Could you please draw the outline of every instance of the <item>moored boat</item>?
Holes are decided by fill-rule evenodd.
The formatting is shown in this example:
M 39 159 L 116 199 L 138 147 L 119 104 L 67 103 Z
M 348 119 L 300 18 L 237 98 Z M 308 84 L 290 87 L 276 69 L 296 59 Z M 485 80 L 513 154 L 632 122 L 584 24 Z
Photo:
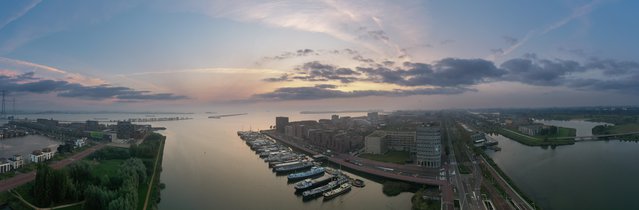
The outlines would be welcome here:
M 275 172 L 282 173 L 290 172 L 292 171 L 304 169 L 311 167 L 315 165 L 311 162 L 309 161 L 305 161 L 297 163 L 294 164 L 277 167 L 275 167 Z
M 308 190 L 317 187 L 321 186 L 331 181 L 335 177 L 331 176 L 325 176 L 315 179 L 306 179 L 302 181 L 298 182 L 294 184 L 294 187 L 298 192 Z
M 322 175 L 324 174 L 325 170 L 323 167 L 313 167 L 308 171 L 297 173 L 289 174 L 287 177 L 289 181 L 292 180 L 297 180 L 315 176 Z
M 343 183 L 337 188 L 323 193 L 324 199 L 324 200 L 328 200 L 338 196 L 345 193 L 349 192 L 351 189 L 351 184 L 347 183 Z

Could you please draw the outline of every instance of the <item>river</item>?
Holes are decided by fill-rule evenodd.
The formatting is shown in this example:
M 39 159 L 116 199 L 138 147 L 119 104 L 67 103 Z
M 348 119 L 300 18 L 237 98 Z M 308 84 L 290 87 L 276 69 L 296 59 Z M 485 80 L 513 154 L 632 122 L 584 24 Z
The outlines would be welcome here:
M 492 137 L 498 141 L 502 150 L 497 152 L 486 151 L 499 166 L 515 183 L 520 188 L 543 209 L 639 209 L 639 203 L 633 201 L 639 193 L 639 183 L 636 179 L 639 175 L 639 143 L 633 142 L 607 141 L 595 141 L 579 142 L 573 145 L 561 146 L 554 148 L 529 147 L 504 137 L 498 135 Z M 591 135 L 590 129 L 598 123 L 582 121 L 543 121 L 544 124 L 576 128 L 578 136 L 583 135 Z
M 296 196 L 292 184 L 287 184 L 286 176 L 276 176 L 264 161 L 257 156 L 236 134 L 237 130 L 265 129 L 274 124 L 275 116 L 289 116 L 291 121 L 330 118 L 330 114 L 310 114 L 262 112 L 239 116 L 226 117 L 219 119 L 210 119 L 204 114 L 180 115 L 195 118 L 191 120 L 155 122 L 149 124 L 166 127 L 161 133 L 167 136 L 163 159 L 161 181 L 167 185 L 162 192 L 159 209 L 289 209 L 293 210 L 302 209 L 410 209 L 412 193 L 404 193 L 390 198 L 382 193 L 382 185 L 365 178 L 350 174 L 352 177 L 364 179 L 366 183 L 366 188 L 353 188 L 351 192 L 326 202 L 320 198 L 309 202 L 303 202 L 301 198 Z M 96 118 L 107 118 L 111 120 L 146 117 L 142 115 L 103 114 L 58 114 L 54 115 L 40 115 L 20 116 L 31 118 L 39 117 L 80 121 Z M 360 116 L 366 113 L 355 113 L 350 116 Z M 157 115 L 154 117 L 163 117 L 167 115 Z

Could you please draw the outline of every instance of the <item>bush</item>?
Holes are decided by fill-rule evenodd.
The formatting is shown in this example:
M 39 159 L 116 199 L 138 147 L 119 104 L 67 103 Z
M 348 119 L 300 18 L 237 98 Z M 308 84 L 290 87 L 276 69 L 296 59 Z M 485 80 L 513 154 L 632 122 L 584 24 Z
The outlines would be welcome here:
M 398 195 L 403 192 L 409 192 L 411 189 L 411 185 L 407 183 L 403 182 L 388 181 L 383 184 L 383 193 L 388 196 L 394 196 Z

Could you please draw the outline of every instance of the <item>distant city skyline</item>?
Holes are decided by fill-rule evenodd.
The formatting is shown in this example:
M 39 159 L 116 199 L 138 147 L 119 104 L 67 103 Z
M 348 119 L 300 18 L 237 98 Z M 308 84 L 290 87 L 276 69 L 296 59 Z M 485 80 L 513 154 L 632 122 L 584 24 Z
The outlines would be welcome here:
M 10 0 L 0 2 L 0 90 L 7 90 L 9 100 L 15 97 L 17 110 L 74 110 L 207 111 L 249 109 L 264 110 L 420 109 L 626 105 L 639 105 L 639 61 L 636 56 L 639 50 L 639 15 L 634 10 L 639 7 L 639 2 L 625 0 L 568 0 L 551 2 L 480 2 L 416 1 L 211 1 L 199 0 L 123 1 L 26 1 Z

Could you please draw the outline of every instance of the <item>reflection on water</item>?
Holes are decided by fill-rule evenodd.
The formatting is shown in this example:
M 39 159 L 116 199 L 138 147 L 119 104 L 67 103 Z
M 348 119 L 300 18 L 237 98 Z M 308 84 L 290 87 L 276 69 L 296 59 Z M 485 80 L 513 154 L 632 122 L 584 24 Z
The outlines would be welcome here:
M 554 148 L 529 147 L 518 143 L 502 136 L 494 136 L 502 150 L 498 152 L 486 151 L 494 160 L 511 178 L 515 183 L 543 209 L 639 209 L 639 203 L 633 201 L 639 193 L 636 178 L 639 174 L 639 142 L 602 141 L 580 142 L 573 145 L 561 146 Z
M 166 189 L 162 190 L 160 209 L 307 209 L 410 209 L 412 193 L 403 193 L 394 197 L 387 197 L 382 192 L 382 185 L 356 175 L 349 175 L 352 177 L 366 180 L 366 188 L 355 188 L 348 193 L 326 202 L 322 198 L 303 203 L 302 198 L 295 195 L 293 185 L 287 183 L 286 176 L 276 176 L 264 161 L 257 156 L 236 134 L 236 130 L 265 129 L 274 124 L 275 116 L 289 116 L 292 121 L 330 118 L 330 114 L 321 114 L 303 115 L 295 113 L 250 113 L 247 115 L 230 117 L 219 119 L 207 119 L 208 115 L 187 115 L 196 119 L 181 121 L 153 122 L 152 125 L 165 127 L 168 129 L 160 132 L 167 136 L 162 169 L 161 182 L 166 183 Z M 90 115 L 57 115 L 36 117 L 83 121 L 97 117 Z M 99 115 L 111 120 L 138 117 L 131 115 Z M 157 118 L 165 115 L 156 115 Z M 352 116 L 360 116 L 361 113 Z
M 303 202 L 301 198 L 294 195 L 294 189 L 292 185 L 287 183 L 286 176 L 275 176 L 267 164 L 252 151 L 236 135 L 237 130 L 253 128 L 254 130 L 267 128 L 274 123 L 275 114 L 269 113 L 264 113 L 218 119 L 204 119 L 200 118 L 188 121 L 156 123 L 169 128 L 164 132 L 168 137 L 163 166 L 162 182 L 167 183 L 167 188 L 162 193 L 162 201 L 159 205 L 160 209 L 409 209 L 412 193 L 404 193 L 395 197 L 388 197 L 382 194 L 381 185 L 368 180 L 365 188 L 361 189 L 357 188 L 348 193 L 324 203 L 321 198 L 308 202 Z M 330 117 L 323 115 L 301 115 L 280 113 L 285 116 L 290 116 L 291 120 L 314 119 L 321 117 Z
M 576 129 L 576 136 L 591 136 L 592 134 L 592 128 L 593 128 L 598 125 L 605 125 L 609 123 L 606 123 L 592 122 L 580 120 L 571 120 L 567 121 L 559 120 L 535 120 L 535 122 L 540 123 L 547 125 L 557 126 L 561 127 L 574 128 Z

